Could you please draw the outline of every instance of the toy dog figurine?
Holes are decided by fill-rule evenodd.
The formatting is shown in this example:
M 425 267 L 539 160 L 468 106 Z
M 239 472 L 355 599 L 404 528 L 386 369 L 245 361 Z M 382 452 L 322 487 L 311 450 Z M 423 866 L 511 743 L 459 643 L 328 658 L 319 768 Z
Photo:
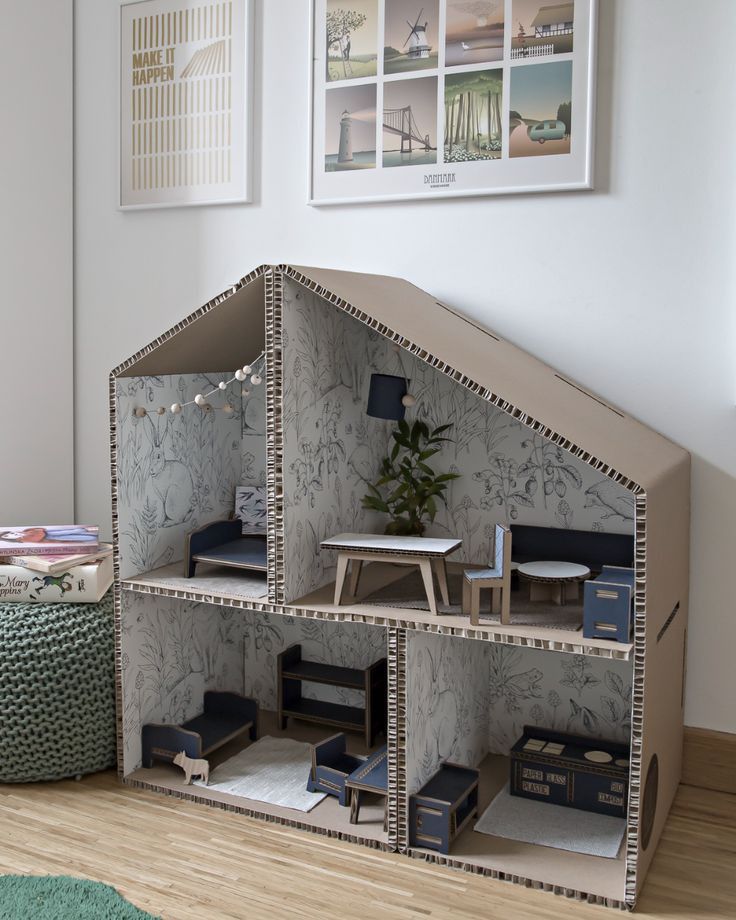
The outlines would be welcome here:
M 173 763 L 183 769 L 185 773 L 185 783 L 189 785 L 192 781 L 192 776 L 199 776 L 206 786 L 209 784 L 209 764 L 207 760 L 203 759 L 195 759 L 189 758 L 184 751 L 180 751 L 174 758 Z

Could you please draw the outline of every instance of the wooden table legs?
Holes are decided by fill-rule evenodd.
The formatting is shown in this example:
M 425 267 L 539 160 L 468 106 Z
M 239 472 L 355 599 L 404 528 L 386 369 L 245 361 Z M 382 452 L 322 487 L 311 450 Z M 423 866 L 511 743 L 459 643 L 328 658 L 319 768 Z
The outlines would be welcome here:
M 357 559 L 353 559 L 351 563 L 350 578 L 350 582 L 349 589 L 351 598 L 355 598 L 357 594 L 363 564 L 363 560 Z
M 447 565 L 445 557 L 437 558 L 432 559 L 434 569 L 438 582 L 442 599 L 444 604 L 449 606 L 450 604 L 447 576 Z
M 344 553 L 338 553 L 334 600 L 334 604 L 338 607 L 341 603 L 341 599 L 349 560 L 349 556 Z
M 360 803 L 360 790 L 354 788 L 351 789 L 350 804 L 350 824 L 357 824 L 359 819 Z
M 349 591 L 351 599 L 356 597 L 363 563 L 362 559 L 351 558 L 348 554 L 338 553 L 334 602 L 338 607 L 341 603 L 342 595 L 347 574 L 348 564 L 350 561 L 350 572 Z
M 350 815 L 349 820 L 351 824 L 355 824 L 359 823 L 360 805 L 360 790 L 356 788 L 350 788 Z M 388 831 L 388 797 L 386 794 L 384 804 L 384 811 L 383 830 Z M 377 793 L 382 795 L 385 793 Z
M 359 554 L 352 552 L 338 551 L 334 599 L 334 605 L 339 606 L 342 602 L 342 597 L 348 573 L 348 566 L 350 563 L 349 591 L 350 597 L 353 601 L 357 593 L 364 561 L 386 562 L 397 564 L 415 565 L 419 567 L 428 602 L 430 613 L 438 615 L 434 581 L 436 575 L 442 600 L 446 605 L 450 604 L 447 576 L 446 559 L 442 557 L 412 556 L 383 553 Z
M 424 558 L 417 561 L 419 566 L 428 601 L 430 612 L 435 615 L 438 614 L 435 594 L 432 568 L 432 564 L 430 558 Z

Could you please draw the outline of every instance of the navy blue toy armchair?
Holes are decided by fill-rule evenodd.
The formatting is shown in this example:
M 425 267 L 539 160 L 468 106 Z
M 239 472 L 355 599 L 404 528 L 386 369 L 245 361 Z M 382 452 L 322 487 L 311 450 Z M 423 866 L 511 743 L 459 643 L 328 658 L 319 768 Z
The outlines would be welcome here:
M 344 733 L 339 733 L 313 746 L 312 757 L 312 765 L 306 791 L 315 792 L 322 792 L 337 797 L 341 806 L 347 806 L 349 802 L 346 792 L 345 782 L 352 772 L 364 763 L 365 759 L 346 753 L 346 737 Z

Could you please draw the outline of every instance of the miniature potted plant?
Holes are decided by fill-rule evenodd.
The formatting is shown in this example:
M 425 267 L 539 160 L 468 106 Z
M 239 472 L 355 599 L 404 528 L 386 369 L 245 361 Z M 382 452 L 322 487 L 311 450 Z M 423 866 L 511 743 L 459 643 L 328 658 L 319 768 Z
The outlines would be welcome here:
M 411 426 L 404 420 L 400 420 L 398 429 L 392 433 L 394 443 L 391 453 L 381 462 L 380 477 L 375 483 L 367 483 L 371 493 L 363 497 L 362 503 L 364 508 L 388 514 L 391 518 L 384 532 L 394 535 L 423 535 L 427 521 L 434 521 L 438 508 L 438 501 L 446 502 L 445 494 L 449 481 L 459 478 L 457 473 L 436 473 L 427 462 L 436 454 L 440 452 L 442 443 L 451 440 L 441 435 L 451 427 L 450 423 L 430 430 L 426 423 L 416 420 Z

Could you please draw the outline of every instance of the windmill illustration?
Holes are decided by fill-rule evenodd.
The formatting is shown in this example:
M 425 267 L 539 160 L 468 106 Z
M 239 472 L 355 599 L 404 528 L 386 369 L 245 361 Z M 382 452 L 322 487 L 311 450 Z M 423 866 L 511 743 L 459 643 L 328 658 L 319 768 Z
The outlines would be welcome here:
M 426 32 L 429 23 L 425 21 L 424 25 L 420 25 L 419 21 L 423 13 L 423 8 L 421 8 L 413 26 L 408 20 L 406 21 L 411 30 L 405 42 L 403 47 L 409 46 L 408 57 L 413 59 L 424 58 L 428 58 L 431 48 L 427 41 Z

